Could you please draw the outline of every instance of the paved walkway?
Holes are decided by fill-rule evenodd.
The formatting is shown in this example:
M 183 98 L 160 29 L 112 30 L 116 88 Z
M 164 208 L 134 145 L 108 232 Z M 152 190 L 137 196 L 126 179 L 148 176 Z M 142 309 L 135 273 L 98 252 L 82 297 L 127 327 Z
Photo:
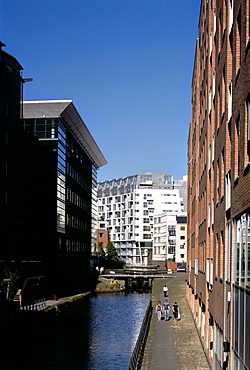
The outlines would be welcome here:
M 208 370 L 210 369 L 196 330 L 195 326 L 185 295 L 185 273 L 177 273 L 171 277 L 164 279 L 155 279 L 152 294 L 153 312 L 142 363 L 141 370 Z M 176 300 L 180 308 L 181 320 L 177 322 L 173 321 L 173 317 L 168 321 L 164 321 L 158 322 L 155 311 L 155 306 L 159 300 L 163 303 L 167 298 L 171 307 Z M 164 285 L 168 285 L 168 297 L 164 298 L 162 289 Z M 173 316 L 171 309 L 170 316 Z

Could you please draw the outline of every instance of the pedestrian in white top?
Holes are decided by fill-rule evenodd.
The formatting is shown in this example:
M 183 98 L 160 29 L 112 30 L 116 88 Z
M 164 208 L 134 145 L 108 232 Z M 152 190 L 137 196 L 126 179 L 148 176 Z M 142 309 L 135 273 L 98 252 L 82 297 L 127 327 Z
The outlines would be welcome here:
M 168 293 L 168 288 L 165 284 L 163 288 L 164 296 L 165 297 L 167 297 Z

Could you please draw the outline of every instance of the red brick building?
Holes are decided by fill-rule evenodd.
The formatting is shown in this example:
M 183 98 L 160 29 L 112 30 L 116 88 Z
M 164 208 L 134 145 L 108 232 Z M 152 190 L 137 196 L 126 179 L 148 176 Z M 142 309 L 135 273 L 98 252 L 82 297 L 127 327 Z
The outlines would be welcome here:
M 248 0 L 201 0 L 199 28 L 193 74 L 192 93 L 192 119 L 190 126 L 188 144 L 188 183 L 187 276 L 187 297 L 206 353 L 212 369 L 250 369 L 250 172 L 250 51 L 250 5 Z
M 105 251 L 107 244 L 109 240 L 109 235 L 108 231 L 105 227 L 105 222 L 103 221 L 98 221 L 97 235 L 96 240 L 96 250 L 98 251 L 100 247 L 100 244 L 104 249 Z

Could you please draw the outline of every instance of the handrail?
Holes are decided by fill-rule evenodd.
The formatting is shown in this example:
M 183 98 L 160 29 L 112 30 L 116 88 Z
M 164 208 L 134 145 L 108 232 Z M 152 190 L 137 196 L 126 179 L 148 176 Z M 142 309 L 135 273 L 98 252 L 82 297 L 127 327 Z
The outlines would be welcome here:
M 20 310 L 27 311 L 25 310 L 31 311 L 29 310 L 37 311 L 44 310 L 46 307 L 46 298 L 42 298 L 32 302 L 25 304 L 21 306 L 20 305 Z
M 144 317 L 138 337 L 128 366 L 128 370 L 136 370 L 140 369 L 143 352 L 146 342 L 147 337 L 152 314 L 152 304 L 151 299 L 146 310 Z
M 43 276 L 34 276 L 36 277 L 31 277 L 25 278 L 23 285 L 21 289 L 21 293 L 23 293 L 24 290 L 29 279 L 30 280 L 37 279 L 41 279 L 45 277 Z

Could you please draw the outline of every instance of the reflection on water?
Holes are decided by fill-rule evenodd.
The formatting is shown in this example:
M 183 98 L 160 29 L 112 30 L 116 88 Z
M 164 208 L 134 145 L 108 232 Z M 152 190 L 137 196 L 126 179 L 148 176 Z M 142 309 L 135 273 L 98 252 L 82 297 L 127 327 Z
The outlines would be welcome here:
M 130 359 L 150 297 L 149 294 L 113 294 L 111 295 L 102 295 L 87 297 L 82 301 L 71 304 L 67 310 L 58 314 L 58 316 L 52 320 L 47 320 L 35 328 L 32 335 L 23 336 L 23 340 L 19 347 L 18 353 L 9 356 L 8 362 L 0 369 L 38 369 L 59 370 L 63 369 L 106 370 L 118 370 L 127 369 L 128 363 Z

